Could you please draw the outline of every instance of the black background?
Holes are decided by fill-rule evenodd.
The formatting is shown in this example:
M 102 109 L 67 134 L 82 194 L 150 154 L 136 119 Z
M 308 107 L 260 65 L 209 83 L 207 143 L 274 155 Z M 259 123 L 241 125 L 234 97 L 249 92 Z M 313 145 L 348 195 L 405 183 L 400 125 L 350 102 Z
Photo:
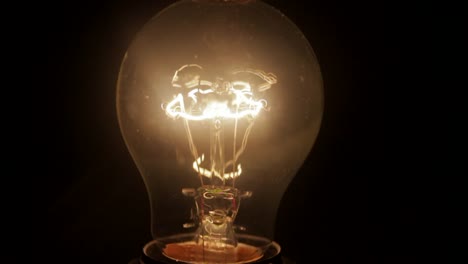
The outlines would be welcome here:
M 117 1 L 74 2 L 62 1 L 52 4 L 43 4 L 41 37 L 45 39 L 44 61 L 39 70 L 43 70 L 40 103 L 46 112 L 40 122 L 41 154 L 47 166 L 44 176 L 34 178 L 34 214 L 33 233 L 37 243 L 33 247 L 34 258 L 46 260 L 50 263 L 126 263 L 139 255 L 143 245 L 151 239 L 149 227 L 150 215 L 145 187 L 121 137 L 115 109 L 115 86 L 122 57 L 135 34 L 152 16 L 173 1 Z M 399 262 L 412 262 L 412 232 L 416 219 L 408 185 L 399 183 L 387 154 L 388 134 L 385 114 L 387 83 L 389 77 L 383 73 L 388 63 L 398 60 L 398 51 L 385 40 L 384 8 L 375 1 L 346 1 L 339 3 L 331 1 L 272 1 L 265 1 L 278 8 L 301 29 L 314 48 L 322 69 L 325 93 L 325 107 L 321 131 L 312 152 L 286 192 L 278 214 L 276 240 L 282 245 L 284 254 L 300 263 L 346 263 L 357 260 L 362 263 Z

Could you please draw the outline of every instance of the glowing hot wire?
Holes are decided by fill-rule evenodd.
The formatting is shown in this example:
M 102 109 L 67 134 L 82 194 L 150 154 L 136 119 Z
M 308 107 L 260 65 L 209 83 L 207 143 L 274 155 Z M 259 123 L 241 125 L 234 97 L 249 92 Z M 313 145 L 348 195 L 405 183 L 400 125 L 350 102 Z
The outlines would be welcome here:
M 213 175 L 217 177 L 221 177 L 221 175 L 216 171 L 211 171 L 207 169 L 203 168 L 199 166 L 204 160 L 204 154 L 202 154 L 202 156 L 196 159 L 197 160 L 193 162 L 193 169 L 197 172 L 206 177 L 211 178 Z M 237 171 L 223 174 L 222 178 L 227 179 L 238 177 L 242 172 L 241 164 L 238 164 L 237 169 Z
M 265 99 L 255 99 L 251 83 L 239 80 L 227 81 L 219 78 L 215 81 L 201 80 L 199 75 L 203 69 L 199 64 L 189 64 L 183 66 L 176 71 L 172 79 L 172 86 L 180 91 L 163 108 L 168 116 L 175 119 L 183 119 L 191 152 L 194 158 L 193 168 L 198 174 L 203 184 L 203 176 L 212 179 L 214 176 L 223 181 L 238 178 L 242 172 L 241 164 L 237 164 L 237 161 L 246 148 L 247 140 L 253 125 L 255 117 L 268 105 Z M 199 157 L 191 132 L 189 121 L 202 121 L 204 120 L 212 120 L 215 127 L 212 137 L 216 140 L 211 143 L 211 169 L 200 167 L 205 158 L 204 153 Z M 222 125 L 215 125 L 227 119 L 235 119 L 232 159 L 225 162 L 224 157 L 223 137 L 221 136 Z M 250 69 L 240 69 L 232 72 L 235 77 L 240 78 L 237 74 L 246 73 L 258 76 L 266 82 L 255 85 L 256 91 L 262 92 L 270 89 L 272 85 L 276 83 L 276 76 L 271 73 L 266 73 L 260 70 Z M 239 120 L 246 118 L 248 122 L 240 147 L 236 146 L 237 125 Z M 231 166 L 233 171 L 225 173 L 225 168 Z M 185 88 L 187 92 L 180 89 Z M 180 74 L 184 72 L 189 74 Z
M 216 101 L 208 102 L 204 111 L 200 114 L 195 114 L 184 111 L 181 109 L 185 109 L 183 94 L 180 93 L 170 102 L 166 105 L 165 110 L 168 116 L 175 118 L 180 117 L 189 120 L 195 120 L 197 121 L 217 118 L 228 119 L 236 119 L 248 116 L 253 117 L 257 116 L 262 108 L 266 106 L 266 100 L 255 100 L 252 98 L 252 94 L 250 86 L 248 83 L 240 82 L 235 82 L 232 84 L 241 85 L 245 88 L 239 89 L 231 88 L 228 92 L 236 97 L 232 100 L 232 105 L 238 106 L 241 111 L 231 111 L 227 102 L 218 102 Z M 198 88 L 190 91 L 187 95 L 194 103 L 199 103 L 196 94 L 199 93 L 204 95 L 217 93 L 212 89 L 203 90 Z

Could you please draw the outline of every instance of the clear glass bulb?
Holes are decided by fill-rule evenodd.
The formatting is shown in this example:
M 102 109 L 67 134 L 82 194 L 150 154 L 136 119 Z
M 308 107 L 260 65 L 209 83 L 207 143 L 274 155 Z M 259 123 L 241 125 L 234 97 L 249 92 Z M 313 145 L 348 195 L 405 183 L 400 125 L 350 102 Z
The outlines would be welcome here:
M 311 149 L 319 130 L 323 108 L 322 80 L 319 65 L 311 47 L 301 31 L 280 12 L 260 1 L 180 1 L 165 9 L 150 20 L 136 36 L 123 60 L 117 86 L 117 110 L 122 133 L 128 148 L 144 180 L 150 200 L 152 233 L 154 240 L 145 245 L 144 254 L 150 259 L 164 261 L 178 261 L 190 263 L 244 263 L 272 258 L 280 252 L 280 246 L 273 241 L 275 218 L 280 201 L 285 190 Z M 291 224 L 307 225 L 301 219 L 291 219 Z

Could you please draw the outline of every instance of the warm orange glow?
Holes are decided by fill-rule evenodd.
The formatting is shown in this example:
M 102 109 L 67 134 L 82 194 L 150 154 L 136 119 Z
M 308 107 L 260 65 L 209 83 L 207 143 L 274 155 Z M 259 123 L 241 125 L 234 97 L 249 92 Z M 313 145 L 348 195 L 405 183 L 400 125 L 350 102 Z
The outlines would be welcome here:
M 210 178 L 214 175 L 219 178 L 221 178 L 221 176 L 219 172 L 215 171 L 211 171 L 207 169 L 203 168 L 199 166 L 204 160 L 204 154 L 202 154 L 201 157 L 197 158 L 193 163 L 193 169 L 197 172 L 206 177 Z M 241 164 L 237 164 L 237 171 L 223 174 L 222 178 L 226 179 L 235 178 L 241 175 L 242 171 Z
M 259 114 L 260 110 L 266 107 L 266 101 L 262 99 L 258 100 L 253 99 L 251 88 L 248 82 L 236 81 L 231 83 L 231 88 L 227 91 L 227 95 L 233 95 L 234 99 L 230 103 L 227 101 L 209 101 L 204 108 L 201 113 L 187 111 L 184 102 L 184 96 L 180 93 L 164 108 L 168 116 L 175 118 L 180 117 L 189 120 L 193 120 L 197 121 L 217 118 L 222 119 L 236 119 L 246 117 L 255 117 Z M 187 93 L 187 97 L 189 97 L 194 104 L 198 103 L 197 93 L 204 95 L 218 93 L 212 89 L 202 89 L 196 88 Z M 192 83 L 188 83 L 188 87 L 192 85 Z M 232 106 L 235 110 L 231 110 Z M 240 89 L 235 88 L 240 86 Z
M 191 151 L 194 158 L 193 168 L 200 176 L 204 176 L 208 178 L 216 177 L 222 180 L 233 179 L 241 175 L 242 171 L 241 164 L 236 164 L 237 160 L 246 148 L 247 140 L 253 124 L 253 120 L 259 115 L 260 111 L 267 106 L 266 100 L 256 98 L 252 85 L 248 82 L 240 80 L 233 80 L 229 81 L 218 78 L 214 81 L 202 80 L 200 74 L 203 68 L 197 64 L 187 64 L 178 69 L 175 73 L 172 79 L 172 86 L 179 91 L 169 103 L 162 106 L 168 116 L 175 119 L 179 118 L 183 119 Z M 198 121 L 211 120 L 215 124 L 228 119 L 234 119 L 236 123 L 235 130 L 235 136 L 237 133 L 237 121 L 246 117 L 249 124 L 244 134 L 241 147 L 237 150 L 235 146 L 232 159 L 226 162 L 223 169 L 217 171 L 211 163 L 211 169 L 207 169 L 200 166 L 205 158 L 204 154 L 198 155 L 191 133 L 188 121 Z M 255 91 L 261 93 L 271 88 L 272 85 L 276 83 L 276 76 L 270 73 L 268 74 L 260 70 L 250 69 L 239 69 L 231 72 L 238 79 L 238 74 L 243 73 L 254 74 L 265 82 L 255 86 Z M 236 170 L 225 174 L 224 169 L 229 166 Z M 234 139 L 234 145 L 236 145 L 236 139 Z M 221 146 L 219 151 L 223 151 Z

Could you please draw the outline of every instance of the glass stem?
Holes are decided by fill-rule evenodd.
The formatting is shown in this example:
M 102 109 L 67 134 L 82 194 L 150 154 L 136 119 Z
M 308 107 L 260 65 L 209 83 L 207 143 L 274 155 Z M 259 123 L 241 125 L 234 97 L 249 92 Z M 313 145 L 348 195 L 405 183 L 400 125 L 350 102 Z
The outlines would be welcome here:
M 215 119 L 213 123 L 210 130 L 210 156 L 212 177 L 211 178 L 211 185 L 218 186 L 224 186 L 225 182 L 224 176 L 225 170 L 224 144 L 224 131 L 221 120 Z

